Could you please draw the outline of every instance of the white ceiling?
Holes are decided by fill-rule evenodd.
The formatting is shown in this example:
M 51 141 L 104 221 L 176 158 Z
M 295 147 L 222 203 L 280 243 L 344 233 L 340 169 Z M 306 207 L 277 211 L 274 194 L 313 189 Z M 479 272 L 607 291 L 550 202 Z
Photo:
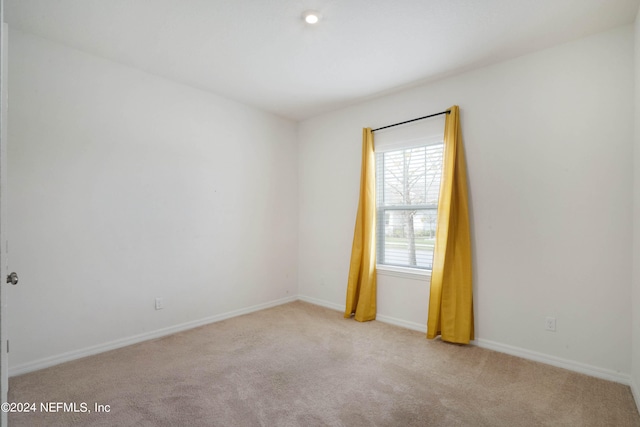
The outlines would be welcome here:
M 294 120 L 306 118 L 388 92 L 498 61 L 633 22 L 640 0 L 5 0 L 5 17 L 10 26 L 161 76 L 222 95 Z M 308 9 L 320 10 L 324 19 L 313 28 L 302 21 L 301 14 Z

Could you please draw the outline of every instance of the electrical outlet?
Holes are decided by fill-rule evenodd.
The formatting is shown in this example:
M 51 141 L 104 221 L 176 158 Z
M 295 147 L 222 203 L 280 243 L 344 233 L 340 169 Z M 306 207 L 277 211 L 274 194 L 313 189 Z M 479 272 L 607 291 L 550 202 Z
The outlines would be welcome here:
M 155 309 L 158 310 L 163 309 L 164 307 L 163 299 L 161 298 L 155 298 Z
M 547 317 L 545 321 L 545 330 L 555 332 L 556 330 L 556 318 L 552 317 Z

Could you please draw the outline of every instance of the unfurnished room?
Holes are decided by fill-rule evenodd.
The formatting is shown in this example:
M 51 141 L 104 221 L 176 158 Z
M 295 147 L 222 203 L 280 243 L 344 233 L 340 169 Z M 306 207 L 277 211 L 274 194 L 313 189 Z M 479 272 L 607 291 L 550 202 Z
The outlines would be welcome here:
M 0 426 L 640 426 L 640 0 L 236 0 L 2 0 L 0 43 Z

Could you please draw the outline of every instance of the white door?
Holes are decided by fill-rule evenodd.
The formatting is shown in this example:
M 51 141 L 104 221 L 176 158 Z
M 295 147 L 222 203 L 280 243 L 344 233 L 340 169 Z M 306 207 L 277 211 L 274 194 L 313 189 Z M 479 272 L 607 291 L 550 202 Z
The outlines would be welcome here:
M 7 79 L 8 30 L 4 21 L 4 1 L 0 0 L 0 20 L 2 27 L 0 34 L 0 403 L 7 402 L 8 382 L 7 327 L 6 318 L 7 294 L 6 289 L 9 285 L 5 279 L 9 274 L 8 266 L 7 221 L 7 182 L 6 178 L 7 172 Z M 0 415 L 0 426 L 7 426 L 7 413 L 2 411 Z M 17 284 L 17 275 L 14 280 Z

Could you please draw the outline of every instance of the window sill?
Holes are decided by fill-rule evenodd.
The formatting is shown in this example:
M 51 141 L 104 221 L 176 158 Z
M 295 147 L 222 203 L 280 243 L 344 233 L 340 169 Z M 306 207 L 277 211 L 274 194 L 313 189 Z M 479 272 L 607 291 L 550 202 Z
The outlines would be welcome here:
M 430 280 L 431 274 L 431 270 L 426 270 L 403 267 L 399 267 L 386 265 L 376 265 L 377 273 L 381 275 L 405 278 L 422 281 L 426 280 Z

